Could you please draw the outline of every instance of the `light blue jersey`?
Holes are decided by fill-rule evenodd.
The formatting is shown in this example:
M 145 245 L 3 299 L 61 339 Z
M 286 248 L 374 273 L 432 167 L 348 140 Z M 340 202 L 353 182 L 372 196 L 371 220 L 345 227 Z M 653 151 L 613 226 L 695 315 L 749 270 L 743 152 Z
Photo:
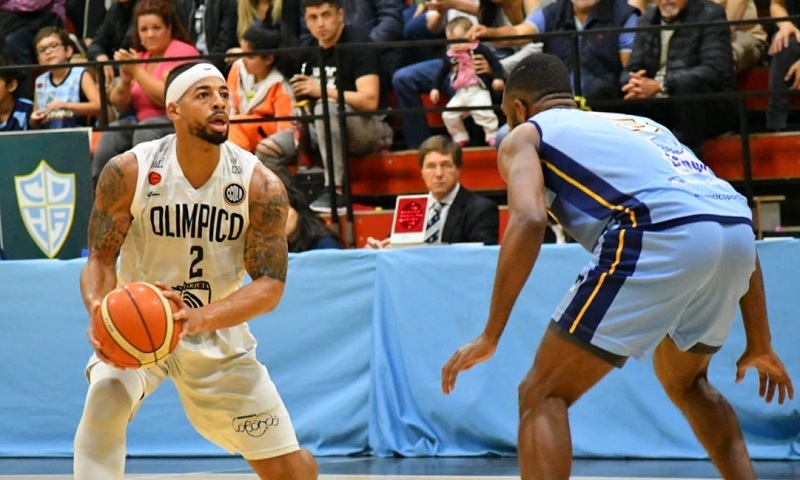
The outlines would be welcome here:
M 665 127 L 643 117 L 560 108 L 543 111 L 530 119 L 542 136 L 539 149 L 550 210 L 571 236 L 594 255 L 554 313 L 552 327 L 560 334 L 578 341 L 614 365 L 621 366 L 627 357 L 641 357 L 669 335 L 680 349 L 712 354 L 726 341 L 741 297 L 747 291 L 756 260 L 750 210 L 744 197 L 710 170 Z
M 581 111 L 577 109 L 558 108 L 540 112 L 528 120 L 538 128 L 541 138 L 539 152 L 542 162 L 550 210 L 570 235 L 591 252 L 599 238 L 608 228 L 631 227 L 642 230 L 659 230 L 682 224 L 709 220 L 724 224 L 751 223 L 751 213 L 744 196 L 735 191 L 730 184 L 719 178 L 666 128 L 647 118 L 622 114 Z
M 66 77 L 57 85 L 53 83 L 52 73 L 46 72 L 38 76 L 35 82 L 35 92 L 38 108 L 44 110 L 53 100 L 59 100 L 65 103 L 78 103 L 86 100 L 82 93 L 81 82 L 85 71 L 84 67 L 71 67 Z M 60 109 L 49 112 L 45 126 L 50 129 L 84 127 L 88 125 L 88 121 L 86 117 L 76 114 L 69 110 Z

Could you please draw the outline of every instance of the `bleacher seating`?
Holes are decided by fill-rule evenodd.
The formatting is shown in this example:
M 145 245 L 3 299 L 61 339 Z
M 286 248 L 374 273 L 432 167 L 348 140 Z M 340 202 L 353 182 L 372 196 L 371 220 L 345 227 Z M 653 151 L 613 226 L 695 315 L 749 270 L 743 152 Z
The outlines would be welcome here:
M 356 199 L 381 198 L 385 207 L 395 195 L 423 192 L 424 188 L 415 149 L 380 153 L 350 160 L 351 193 Z M 756 182 L 782 180 L 800 180 L 800 132 L 787 133 L 757 133 L 749 135 L 752 180 Z M 472 190 L 489 194 L 496 193 L 495 198 L 503 198 L 506 186 L 496 169 L 496 150 L 490 147 L 465 149 L 461 180 L 464 185 Z M 738 135 L 727 135 L 706 141 L 703 147 L 703 159 L 721 178 L 740 184 L 746 180 L 742 152 L 742 138 Z M 393 211 L 377 207 L 357 208 L 355 215 L 355 244 L 359 247 L 364 245 L 368 236 L 383 237 L 388 234 Z M 738 75 L 736 82 L 737 91 L 765 91 L 769 89 L 769 66 L 758 66 Z M 745 108 L 755 118 L 762 118 L 769 99 L 765 94 L 746 97 Z M 430 112 L 426 114 L 429 125 L 440 130 L 443 126 L 440 112 Z M 424 107 L 443 107 L 447 103 L 444 97 L 438 104 L 433 104 L 427 95 L 420 95 Z M 768 16 L 768 1 L 759 0 L 759 10 L 762 16 Z M 501 239 L 507 218 L 507 208 L 501 209 Z M 793 109 L 800 109 L 800 95 L 795 95 L 792 104 Z M 97 143 L 99 132 L 94 132 L 92 139 L 92 152 Z M 760 131 L 758 124 L 753 124 L 750 131 Z
M 752 170 L 752 177 L 754 181 L 772 180 L 800 180 L 800 132 L 789 132 L 785 133 L 775 133 L 753 134 L 749 136 Z M 739 182 L 745 180 L 742 156 L 742 138 L 738 135 L 730 135 L 716 138 L 705 142 L 703 148 L 705 162 L 720 177 L 732 182 Z

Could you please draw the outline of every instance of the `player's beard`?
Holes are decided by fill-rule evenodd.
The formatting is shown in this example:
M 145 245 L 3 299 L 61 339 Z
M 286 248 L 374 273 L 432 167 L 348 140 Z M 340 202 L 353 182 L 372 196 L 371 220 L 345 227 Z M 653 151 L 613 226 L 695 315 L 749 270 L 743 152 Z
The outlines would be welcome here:
M 226 141 L 228 137 L 229 127 L 225 132 L 221 133 L 222 132 L 209 131 L 205 125 L 194 125 L 191 129 L 191 133 L 195 136 L 210 143 L 214 145 L 221 145 Z

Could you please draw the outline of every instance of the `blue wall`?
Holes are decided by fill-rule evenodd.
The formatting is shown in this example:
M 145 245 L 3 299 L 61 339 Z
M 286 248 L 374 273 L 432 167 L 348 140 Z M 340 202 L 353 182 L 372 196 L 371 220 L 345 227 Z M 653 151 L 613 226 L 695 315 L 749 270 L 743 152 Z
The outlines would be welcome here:
M 575 245 L 546 245 L 493 359 L 461 375 L 455 392 L 447 397 L 440 393 L 440 367 L 456 348 L 479 333 L 485 323 L 498 248 L 457 246 L 418 248 L 379 252 L 364 250 L 311 252 L 291 257 L 286 294 L 278 310 L 249 323 L 259 342 L 259 357 L 266 363 L 288 407 L 302 443 L 320 456 L 369 452 L 378 455 L 445 455 L 514 454 L 516 438 L 516 386 L 530 365 L 549 316 L 589 256 Z M 78 290 L 78 277 L 85 260 L 0 261 L 0 456 L 69 456 L 86 389 L 83 367 L 91 351 L 85 336 L 88 321 Z M 688 427 L 660 389 L 647 358 L 613 372 L 571 411 L 575 452 L 579 456 L 666 458 L 701 458 L 705 456 Z M 729 399 L 739 415 L 753 457 L 769 459 L 800 459 L 800 399 L 781 406 L 765 404 L 757 395 L 757 378 L 752 371 L 741 385 L 734 384 L 735 362 L 745 345 L 741 322 L 737 322 L 731 338 L 711 364 L 710 379 Z M 774 344 L 796 381 L 800 381 L 799 324 L 800 241 L 761 242 L 759 250 L 765 272 Z M 170 381 L 145 402 L 129 429 L 129 454 L 177 456 L 222 455 L 226 453 L 196 434 L 186 420 Z

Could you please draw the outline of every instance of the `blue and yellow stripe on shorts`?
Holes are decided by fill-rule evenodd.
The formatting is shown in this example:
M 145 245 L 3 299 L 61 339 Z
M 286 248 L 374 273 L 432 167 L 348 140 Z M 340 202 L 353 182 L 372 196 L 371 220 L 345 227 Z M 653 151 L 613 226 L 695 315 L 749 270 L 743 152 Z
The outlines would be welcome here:
M 647 206 L 634 197 L 623 193 L 567 155 L 542 141 L 540 147 L 545 183 L 559 197 L 559 201 L 566 202 L 590 216 L 600 219 L 612 217 L 617 226 L 605 233 L 597 264 L 580 283 L 569 306 L 557 321 L 565 331 L 589 343 L 602 319 L 607 312 L 627 278 L 635 272 L 642 246 L 643 227 L 649 225 L 651 221 Z
M 555 320 L 565 331 L 587 342 L 591 340 L 596 330 L 628 277 L 634 274 L 641 251 L 643 231 L 631 228 L 620 228 L 605 233 L 597 265 L 588 272 L 577 288 L 570 303 L 564 311 L 561 317 Z

